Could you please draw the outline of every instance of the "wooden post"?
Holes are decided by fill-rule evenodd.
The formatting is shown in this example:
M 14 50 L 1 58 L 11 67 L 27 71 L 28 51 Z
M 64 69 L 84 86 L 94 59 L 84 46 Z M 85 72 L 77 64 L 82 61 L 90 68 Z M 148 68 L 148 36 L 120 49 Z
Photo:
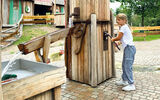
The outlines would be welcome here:
M 56 13 L 56 0 L 54 0 L 54 16 Z
M 43 59 L 41 54 L 40 53 L 40 49 L 34 51 L 36 61 L 39 62 L 43 62 Z
M 97 35 L 96 37 L 97 33 L 97 25 L 96 21 L 97 23 L 96 18 L 96 14 L 92 14 L 91 17 L 91 35 L 90 33 L 91 37 L 91 56 L 92 54 L 91 59 L 91 66 L 90 64 L 91 70 L 91 86 L 94 86 L 92 87 L 97 86 L 97 60 L 99 60 L 95 58 L 97 58 L 97 50 L 96 52 L 97 48 L 96 50 L 97 46 L 96 44 L 98 43 L 96 43 L 97 39 L 96 41 Z
M 112 48 L 112 77 L 115 78 L 116 76 L 115 63 L 115 56 L 114 58 L 115 55 L 114 50 L 115 52 L 114 47 L 115 46 L 112 46 L 111 50 Z M 114 33 L 114 23 L 111 23 L 111 34 L 113 37 Z M 114 22 L 114 17 L 112 11 L 110 11 L 110 14 L 111 22 Z M 112 44 L 113 45 L 113 41 Z
M 2 27 L 2 0 L 0 0 L 0 33 L 1 35 Z M 1 77 L 1 73 L 0 76 L 0 100 L 3 100 L 3 94 L 2 90 Z M 1 61 L 1 48 L 0 50 L 0 63 Z M 1 72 L 1 62 L 0 64 L 0 74 Z
M 53 93 L 54 97 L 53 100 L 61 100 L 61 86 L 59 86 L 53 89 L 54 91 L 53 90 L 54 95 Z
M 47 63 L 49 51 L 50 46 L 51 38 L 48 34 L 45 38 L 43 49 L 43 62 L 46 63 Z
M 69 0 L 65 0 L 65 27 L 66 29 L 69 21 L 69 19 L 68 21 L 69 17 Z

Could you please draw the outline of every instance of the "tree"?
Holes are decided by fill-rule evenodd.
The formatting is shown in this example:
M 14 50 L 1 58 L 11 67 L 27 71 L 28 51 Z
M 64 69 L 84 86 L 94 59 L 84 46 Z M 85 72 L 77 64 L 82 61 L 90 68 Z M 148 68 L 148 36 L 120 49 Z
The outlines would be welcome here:
M 127 11 L 128 12 L 131 14 L 134 14 L 141 15 L 141 23 L 143 27 L 144 25 L 144 21 L 145 17 L 151 17 L 155 16 L 156 17 L 158 10 L 159 8 L 160 10 L 160 0 L 115 0 L 116 1 L 121 2 L 124 10 L 125 8 Z M 111 0 L 113 1 L 115 1 L 113 0 Z

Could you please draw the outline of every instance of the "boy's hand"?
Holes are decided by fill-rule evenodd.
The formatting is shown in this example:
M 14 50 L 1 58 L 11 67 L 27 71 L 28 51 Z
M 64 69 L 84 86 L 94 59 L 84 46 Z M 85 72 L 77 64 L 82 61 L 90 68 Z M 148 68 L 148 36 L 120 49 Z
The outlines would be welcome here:
M 119 41 L 116 42 L 117 45 L 120 45 L 123 44 Z
M 111 41 L 114 42 L 114 38 L 112 38 Z

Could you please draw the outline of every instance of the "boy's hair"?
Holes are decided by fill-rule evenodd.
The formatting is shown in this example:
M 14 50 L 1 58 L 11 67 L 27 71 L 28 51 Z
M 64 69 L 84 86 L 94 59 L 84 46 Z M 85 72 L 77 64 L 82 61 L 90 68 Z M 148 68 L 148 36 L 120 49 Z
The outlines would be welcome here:
M 124 20 L 126 20 L 126 25 L 128 22 L 127 16 L 123 13 L 119 13 L 116 17 L 116 18 Z
M 128 23 L 128 20 L 126 14 L 122 13 L 120 13 L 115 17 L 123 20 L 126 20 L 126 24 L 127 24 L 131 31 L 133 31 Z

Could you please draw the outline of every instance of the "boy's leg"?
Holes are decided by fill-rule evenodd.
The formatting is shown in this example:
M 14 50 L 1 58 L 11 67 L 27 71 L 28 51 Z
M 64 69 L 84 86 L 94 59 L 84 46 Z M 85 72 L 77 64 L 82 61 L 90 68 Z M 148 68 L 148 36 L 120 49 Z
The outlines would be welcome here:
M 125 64 L 124 66 L 125 62 L 125 53 L 123 53 L 123 57 L 122 66 L 122 73 L 123 71 L 122 76 L 123 81 L 128 81 L 127 77 L 125 71 L 126 73 L 125 68 Z
M 124 51 L 125 55 L 124 53 L 124 60 L 125 58 L 124 63 L 124 67 L 123 65 L 124 69 L 124 72 L 128 81 L 129 84 L 133 84 L 134 83 L 133 76 L 132 67 L 134 60 L 134 58 L 136 50 L 134 46 L 127 46 Z
M 128 85 L 128 82 L 125 71 L 124 70 L 125 70 L 124 65 L 125 63 L 124 54 L 123 52 L 123 56 L 122 67 L 122 71 L 123 71 L 122 76 L 122 80 L 116 81 L 116 85 L 120 86 L 121 85 L 125 86 Z

